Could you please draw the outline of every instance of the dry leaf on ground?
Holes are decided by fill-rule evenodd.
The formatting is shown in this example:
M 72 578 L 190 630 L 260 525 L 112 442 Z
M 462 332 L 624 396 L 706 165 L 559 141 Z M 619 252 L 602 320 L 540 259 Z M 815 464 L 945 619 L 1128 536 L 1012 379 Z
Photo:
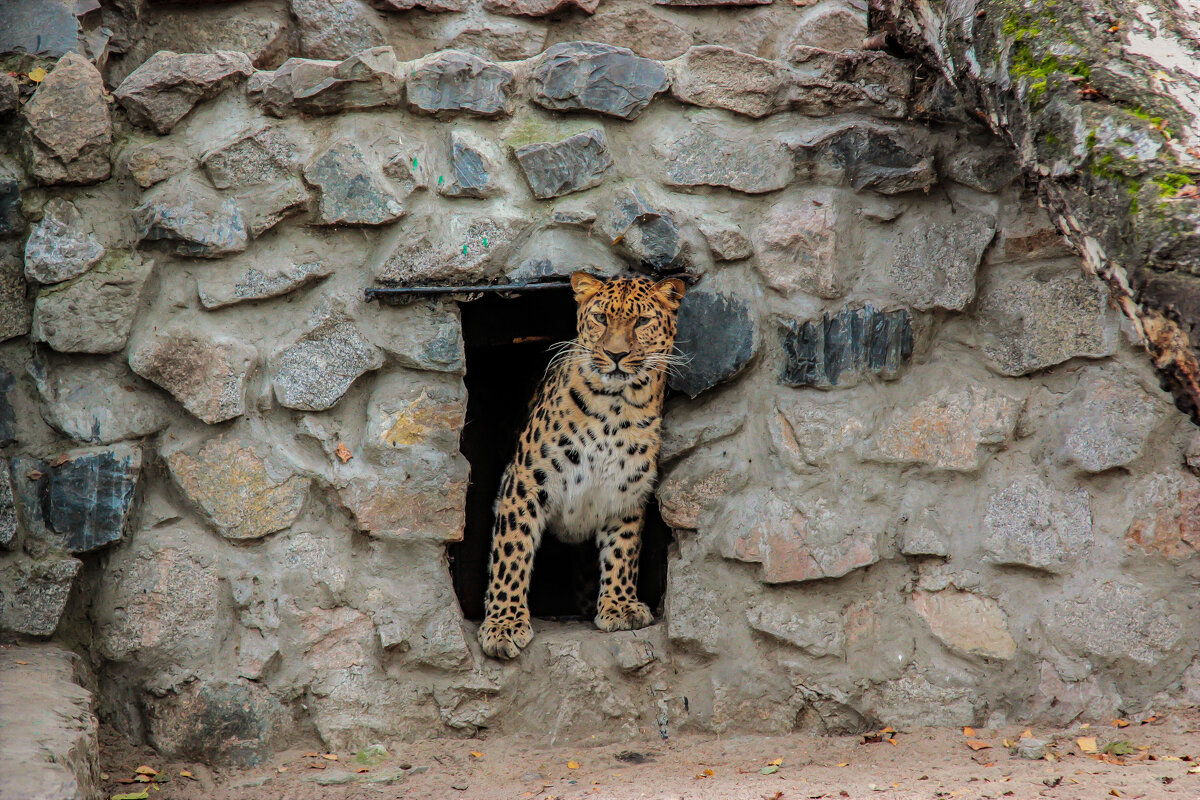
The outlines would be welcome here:
M 992 747 L 989 743 L 977 740 L 970 740 L 965 743 L 972 751 L 977 751 L 985 749 L 989 749 Z
M 1081 737 L 1076 740 L 1076 743 L 1080 750 L 1085 753 L 1096 753 L 1098 749 L 1097 737 Z

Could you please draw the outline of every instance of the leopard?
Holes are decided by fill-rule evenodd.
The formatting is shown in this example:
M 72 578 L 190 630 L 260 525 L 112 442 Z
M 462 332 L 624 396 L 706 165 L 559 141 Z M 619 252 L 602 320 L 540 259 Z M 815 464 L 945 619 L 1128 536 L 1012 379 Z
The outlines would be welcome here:
M 639 274 L 619 275 L 605 279 L 577 270 L 569 278 L 576 305 L 576 338 L 564 343 L 549 365 L 534 396 L 513 457 L 503 473 L 495 505 L 484 616 L 477 635 L 485 654 L 506 661 L 517 657 L 534 639 L 528 600 L 534 557 L 546 531 L 568 544 L 594 540 L 599 550 L 600 582 L 594 625 L 604 632 L 640 629 L 653 623 L 653 611 L 636 596 L 645 507 L 657 481 L 663 409 L 670 369 L 680 361 L 674 349 L 679 309 L 687 286 L 678 276 L 657 280 Z

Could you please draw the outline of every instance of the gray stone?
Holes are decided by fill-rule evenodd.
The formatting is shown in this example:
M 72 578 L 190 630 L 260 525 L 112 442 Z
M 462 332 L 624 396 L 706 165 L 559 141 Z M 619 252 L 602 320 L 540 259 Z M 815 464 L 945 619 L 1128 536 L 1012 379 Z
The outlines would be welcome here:
M 913 594 L 914 609 L 926 622 L 933 634 L 949 648 L 969 656 L 980 656 L 1008 661 L 1016 655 L 1016 644 L 1009 630 L 1006 616 L 995 600 L 972 593 L 948 588 L 937 592 L 918 591 Z
M 34 179 L 44 184 L 87 184 L 105 180 L 111 173 L 109 154 L 113 133 L 103 79 L 92 63 L 75 52 L 62 57 L 23 108 L 26 125 L 26 145 Z
M 985 387 L 969 385 L 961 389 L 944 387 L 911 407 L 894 409 L 881 421 L 871 446 L 863 448 L 862 454 L 866 459 L 894 463 L 922 463 L 941 469 L 968 472 L 979 469 L 984 446 L 1003 446 L 1013 437 L 1022 405 L 1020 401 Z
M 0 550 L 13 550 L 17 542 L 19 521 L 17 513 L 15 496 L 8 462 L 0 458 Z
M 766 634 L 772 638 L 797 648 L 813 657 L 840 656 L 845 652 L 845 637 L 840 615 L 831 613 L 802 614 L 783 599 L 774 600 L 768 597 L 754 602 L 746 612 L 746 618 L 751 628 Z
M 498 175 L 502 158 L 490 141 L 469 132 L 454 129 L 451 133 L 449 164 L 451 176 L 442 184 L 440 177 L 437 192 L 450 197 L 485 198 L 499 193 Z
M 1047 742 L 1031 737 L 1024 737 L 1017 740 L 1015 751 L 1016 757 L 1029 760 L 1041 760 L 1046 756 L 1047 750 Z
M 547 36 L 547 27 L 520 20 L 470 15 L 463 15 L 451 19 L 441 30 L 446 48 L 474 54 L 482 58 L 504 61 L 521 60 L 535 56 L 543 50 Z
M 15 388 L 15 380 L 12 373 L 0 366 L 0 447 L 4 447 L 16 441 L 16 416 L 10 396 L 10 392 Z
M 870 689 L 858 707 L 871 718 L 888 720 L 890 725 L 901 729 L 924 726 L 958 727 L 978 724 L 984 705 L 983 696 L 972 686 L 964 686 L 962 680 L 955 677 L 922 673 L 915 667 L 911 667 L 898 678 Z
M 245 410 L 245 391 L 248 374 L 257 360 L 257 349 L 234 336 L 206 337 L 179 326 L 161 329 L 134 339 L 129 348 L 129 365 L 134 372 L 166 389 L 190 412 L 205 422 L 215 424 L 241 415 Z
M 201 258 L 217 258 L 245 250 L 248 239 L 244 218 L 234 199 L 222 197 L 200 181 L 182 175 L 146 192 L 142 203 L 133 211 L 139 236 L 143 240 L 166 240 L 173 251 L 180 255 Z
M 47 637 L 54 633 L 64 610 L 73 581 L 82 565 L 80 561 L 70 556 L 49 555 L 37 561 L 19 553 L 0 560 L 0 631 L 31 636 Z
M 126 163 L 127 168 L 137 184 L 143 188 L 148 188 L 177 174 L 191 169 L 195 161 L 189 154 L 177 146 L 163 142 L 153 142 L 139 147 L 130 154 Z
M 83 274 L 105 256 L 107 250 L 92 234 L 91 227 L 83 218 L 73 204 L 60 198 L 51 198 L 43 208 L 43 217 L 32 229 L 25 245 L 25 273 L 28 280 L 44 284 L 58 283 Z
M 670 212 L 651 205 L 637 188 L 618 190 L 607 208 L 597 217 L 592 228 L 592 233 L 603 238 L 606 243 L 632 260 L 646 263 L 656 272 L 667 270 L 673 266 L 680 257 L 683 245 L 679 226 Z
M 289 527 L 301 512 L 308 495 L 308 480 L 275 463 L 260 456 L 253 444 L 230 437 L 218 437 L 207 441 L 194 455 L 181 449 L 167 454 L 166 459 L 172 478 L 184 494 L 226 538 L 237 540 L 257 539 Z
M 362 51 L 387 44 L 386 30 L 379 15 L 357 0 L 289 0 L 289 7 L 295 20 L 300 55 L 307 58 L 326 59 L 344 59 Z
M 258 124 L 248 129 L 243 130 L 209 148 L 201 157 L 201 163 L 213 185 L 219 189 L 277 182 L 287 177 L 290 173 L 297 156 L 296 148 L 278 127 L 265 124 Z
M 712 387 L 729 380 L 743 370 L 757 352 L 756 329 L 750 307 L 741 297 L 707 291 L 690 291 L 685 293 L 679 312 L 675 349 L 685 360 L 670 372 L 668 382 L 671 388 L 684 392 L 693 398 Z
M 273 184 L 264 184 L 250 187 L 237 193 L 235 199 L 241 212 L 249 237 L 258 238 L 286 218 L 304 212 L 308 207 L 310 196 L 306 187 L 299 178 L 289 177 Z
M 29 370 L 34 379 L 40 396 L 42 417 L 57 430 L 77 441 L 90 444 L 110 444 L 117 441 L 144 437 L 165 428 L 172 418 L 170 404 L 159 392 L 134 375 L 119 361 L 78 362 L 64 360 L 51 367 L 38 360 L 30 364 Z
M 856 50 L 836 52 L 803 45 L 793 45 L 786 54 L 792 67 L 785 92 L 784 105 L 789 109 L 811 116 L 825 116 L 856 111 L 888 118 L 908 118 L 913 94 L 913 63 L 877 50 Z
M 1064 433 L 1061 455 L 1069 462 L 1088 472 L 1098 472 L 1132 463 L 1141 457 L 1149 437 L 1166 412 L 1166 407 L 1139 387 L 1119 382 L 1090 371 L 1064 401 L 1060 410 L 1055 416 Z
M 998 192 L 1013 181 L 1020 172 L 1019 166 L 1011 151 L 1003 147 L 959 147 L 942 162 L 940 166 L 943 177 L 982 192 L 994 193 Z
M 47 643 L 7 646 L 0 651 L 0 674 L 5 675 L 5 700 L 0 705 L 0 729 L 22 732 L 19 736 L 9 736 L 0 755 L 0 774 L 6 798 L 85 800 L 103 796 L 99 760 L 98 722 L 91 692 L 86 688 L 88 669 L 80 657 L 60 645 Z M 57 4 L 49 2 L 26 7 L 45 7 Z
M 20 256 L 6 248 L 0 248 L 0 342 L 29 332 L 32 316 L 31 306 L 26 299 L 27 285 L 24 276 L 23 260 Z
M 802 323 L 788 321 L 782 322 L 781 333 L 784 358 L 779 380 L 785 384 L 795 386 L 841 387 L 854 385 L 862 376 L 871 375 L 893 380 L 912 357 L 913 337 L 910 315 L 906 309 L 883 312 L 868 304 L 859 308 L 845 307 L 833 315 L 826 312 L 822 320 Z
M 78 18 L 95 8 L 88 3 L 81 3 L 76 0 L 47 0 L 37 3 L 13 3 L 6 5 L 4 30 L 0 34 L 0 51 L 7 53 L 24 53 L 52 58 L 58 58 L 73 51 L 81 52 L 81 26 Z
M 15 79 L 11 74 L 4 73 L 0 78 L 0 115 L 6 114 L 19 108 L 19 90 Z
M 434 13 L 445 12 L 461 12 L 466 10 L 466 0 L 366 0 L 370 5 L 380 10 L 401 12 L 417 9 Z
M 309 328 L 299 339 L 271 357 L 271 379 L 276 397 L 281 405 L 298 410 L 321 411 L 334 406 L 360 375 L 383 366 L 383 354 L 362 336 L 352 320 L 341 309 L 327 308 L 317 312 Z
M 662 60 L 674 58 L 684 53 L 692 45 L 692 35 L 687 30 L 646 7 L 638 6 L 604 7 L 578 27 L 578 39 L 626 47 L 642 57 Z
M 717 220 L 706 218 L 701 218 L 696 221 L 699 228 L 715 259 L 722 261 L 735 261 L 747 258 L 753 254 L 753 248 L 751 242 L 736 226 L 724 224 Z
M 497 209 L 489 212 L 471 210 L 446 213 L 427 213 L 408 222 L 403 240 L 378 269 L 376 277 L 385 281 L 397 281 L 403 283 L 434 282 L 468 285 L 498 274 L 513 244 L 527 225 L 525 219 Z
M 290 264 L 274 269 L 260 269 L 252 266 L 230 278 L 221 278 L 203 274 L 196 280 L 200 303 L 207 309 L 214 309 L 249 301 L 262 300 L 284 295 L 320 280 L 332 274 L 334 268 L 322 262 L 307 262 L 296 264 Z
M 803 12 L 797 25 L 793 43 L 832 51 L 861 49 L 868 34 L 866 9 L 860 5 L 822 2 L 814 5 Z
M 723 187 L 750 194 L 768 193 L 782 188 L 790 182 L 792 175 L 792 159 L 785 146 L 771 141 L 734 140 L 715 133 L 696 130 L 676 139 L 665 148 L 665 182 L 671 186 L 685 188 L 707 186 Z
M 1187 641 L 1186 625 L 1165 600 L 1157 598 L 1143 587 L 1120 581 L 1109 581 L 1089 588 L 1085 595 L 1064 600 L 1047 609 L 1042 621 L 1055 641 L 1077 650 L 1082 655 L 1101 659 L 1131 662 L 1139 668 L 1153 665 L 1179 650 Z
M 983 338 L 983 349 L 1002 374 L 1014 376 L 1027 374 L 1076 357 L 1098 358 L 1111 355 L 1117 347 L 1118 330 L 1108 303 L 1108 291 L 1099 278 L 1077 271 L 1038 273 L 1025 278 L 991 276 L 981 290 L 976 310 Z
M 601 0 L 484 0 L 484 9 L 492 13 L 515 16 L 542 17 L 578 9 L 588 14 L 594 13 Z
M 156 53 L 126 78 L 113 93 L 135 124 L 152 128 L 160 134 L 168 133 L 199 103 L 213 98 L 250 75 L 254 69 L 250 59 L 243 53 L 224 51 L 208 54 L 192 53 L 178 54 L 165 49 Z
M 754 265 L 771 288 L 786 295 L 800 291 L 826 299 L 834 299 L 845 295 L 856 281 L 859 261 L 850 250 L 856 237 L 847 230 L 849 218 L 843 193 L 836 189 L 817 189 L 771 206 L 753 233 L 757 258 Z
M 265 687 L 252 682 L 201 681 L 190 684 L 175 694 L 148 698 L 146 702 L 147 731 L 149 744 L 168 758 L 193 760 L 222 765 L 253 766 L 270 757 L 292 731 L 292 714 Z
M 609 646 L 614 660 L 619 668 L 627 672 L 635 672 L 657 660 L 657 654 L 651 641 L 618 635 L 619 637 Z
M 72 281 L 41 289 L 35 302 L 30 335 L 33 341 L 45 342 L 58 352 L 109 353 L 124 349 L 146 284 L 154 268 L 154 261 L 143 260 L 136 252 L 118 252 L 112 254 L 99 266 Z
M 673 97 L 684 103 L 709 108 L 721 108 L 758 119 L 779 109 L 781 91 L 784 87 L 784 68 L 776 62 L 758 58 L 729 48 L 712 45 L 691 47 L 685 54 L 669 64 L 672 71 L 671 92 Z
M 436 304 L 425 302 L 381 311 L 389 321 L 387 325 L 369 326 L 375 342 L 402 366 L 414 369 L 456 373 L 460 374 L 465 371 L 465 355 L 457 304 Z
M 316 156 L 304 169 L 305 180 L 318 190 L 317 223 L 325 225 L 356 224 L 361 225 L 378 225 L 398 219 L 406 212 L 401 202 L 412 190 L 412 183 L 407 184 L 402 191 L 384 176 L 383 171 L 370 155 L 351 141 L 342 140 Z
M 22 233 L 26 227 L 26 220 L 23 210 L 23 203 L 19 183 L 15 177 L 0 173 L 0 237 Z
M 60 457 L 49 465 L 45 490 L 46 521 L 59 538 L 62 549 L 72 553 L 88 552 L 122 540 L 128 522 L 141 470 L 142 459 L 140 450 L 130 445 L 117 445 L 109 448 L 70 452 Z
M 891 195 L 929 187 L 937 180 L 932 155 L 908 133 L 897 129 L 858 125 L 840 130 L 799 151 L 797 157 L 799 163 L 809 165 L 818 178 L 839 179 L 845 181 L 856 191 L 869 190 Z
M 45 555 L 47 548 L 47 544 L 55 538 L 45 518 L 45 508 L 44 499 L 47 483 L 48 464 L 31 456 L 18 456 L 9 460 L 6 467 L 9 471 L 17 514 L 18 524 L 26 534 L 24 545 L 26 550 L 32 550 L 35 556 Z
M 996 564 L 1024 566 L 1056 573 L 1065 572 L 1075 561 L 1089 550 L 1093 542 L 1092 519 L 1087 491 L 1081 488 L 1065 492 L 1055 490 L 1040 477 L 1031 475 L 1019 478 L 991 497 L 983 522 L 986 539 L 987 560 Z
M 664 6 L 690 8 L 725 7 L 741 7 L 765 5 L 771 5 L 775 0 L 654 0 L 655 4 Z
M 546 108 L 556 111 L 591 111 L 628 120 L 636 119 L 656 95 L 668 88 L 669 82 L 666 71 L 661 63 L 637 56 L 627 48 L 588 42 L 566 42 L 547 48 L 530 75 L 530 90 L 533 101 Z
M 273 72 L 260 72 L 251 77 L 247 89 L 248 96 L 264 108 L 266 113 L 279 117 L 295 112 L 314 114 L 328 114 L 372 108 L 399 106 L 403 102 L 404 73 L 391 47 L 377 47 L 355 54 L 340 62 L 293 58 L 289 59 Z
M 406 85 L 407 99 L 410 108 L 426 113 L 443 115 L 466 113 L 484 117 L 494 117 L 505 113 L 508 95 L 511 90 L 514 76 L 510 70 L 471 54 L 445 50 L 416 62 Z
M 600 184 L 612 169 L 613 164 L 602 129 L 593 129 L 556 142 L 530 144 L 516 149 L 515 155 L 535 197 L 539 199 L 547 199 L 594 187 Z
M 894 259 L 889 269 L 889 278 L 894 286 L 896 299 L 921 311 L 936 308 L 960 311 L 975 298 L 976 272 L 985 250 L 995 236 L 995 219 L 991 216 L 960 211 L 949 223 L 932 223 L 925 220 L 905 230 L 896 246 Z

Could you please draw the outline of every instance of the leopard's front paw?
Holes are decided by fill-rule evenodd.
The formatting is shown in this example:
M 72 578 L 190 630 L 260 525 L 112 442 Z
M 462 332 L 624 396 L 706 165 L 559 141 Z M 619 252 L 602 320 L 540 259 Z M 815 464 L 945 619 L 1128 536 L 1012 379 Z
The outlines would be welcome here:
M 485 653 L 492 657 L 508 660 L 516 657 L 530 642 L 533 636 L 532 626 L 529 620 L 505 620 L 485 619 L 478 629 L 478 638 Z
M 595 625 L 601 630 L 608 632 L 639 629 L 650 625 L 653 621 L 653 615 L 647 605 L 639 601 L 605 602 L 601 601 L 599 611 L 594 620 Z

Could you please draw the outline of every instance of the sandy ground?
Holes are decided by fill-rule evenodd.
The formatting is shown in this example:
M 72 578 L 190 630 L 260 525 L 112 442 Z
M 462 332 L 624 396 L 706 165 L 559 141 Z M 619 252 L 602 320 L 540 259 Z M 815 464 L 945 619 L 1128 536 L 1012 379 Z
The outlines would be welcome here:
M 148 791 L 149 800 L 383 800 L 390 798 L 544 800 L 589 798 L 687 800 L 763 800 L 985 798 L 1200 798 L 1200 710 L 1129 722 L 1125 727 L 1100 723 L 1063 730 L 1032 729 L 1033 736 L 1050 743 L 1050 760 L 1017 758 L 1003 742 L 1018 740 L 1024 727 L 974 730 L 918 729 L 873 736 L 821 737 L 812 736 L 703 738 L 688 736 L 593 747 L 534 747 L 514 737 L 489 736 L 386 745 L 387 755 L 289 751 L 254 769 L 210 768 L 200 764 L 164 761 L 147 748 L 131 746 L 111 731 L 103 732 L 101 760 L 106 798 L 145 791 L 145 783 L 128 783 L 142 764 L 160 771 L 165 781 Z M 992 746 L 974 751 L 968 741 Z

